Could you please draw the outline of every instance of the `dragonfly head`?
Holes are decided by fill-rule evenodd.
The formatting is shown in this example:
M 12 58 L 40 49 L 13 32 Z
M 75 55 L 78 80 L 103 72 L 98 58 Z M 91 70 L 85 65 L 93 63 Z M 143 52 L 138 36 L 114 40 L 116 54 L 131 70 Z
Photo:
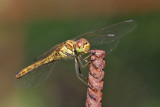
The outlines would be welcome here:
M 76 42 L 76 47 L 75 48 L 77 53 L 81 54 L 88 53 L 90 49 L 90 44 L 86 39 L 82 38 Z

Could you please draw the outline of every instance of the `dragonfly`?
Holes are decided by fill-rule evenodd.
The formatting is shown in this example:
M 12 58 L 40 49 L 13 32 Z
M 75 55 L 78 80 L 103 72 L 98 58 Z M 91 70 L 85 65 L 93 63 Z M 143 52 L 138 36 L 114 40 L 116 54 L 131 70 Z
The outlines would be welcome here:
M 82 56 L 88 53 L 90 53 L 90 51 L 92 47 L 96 47 L 99 49 L 104 46 L 105 48 L 106 54 L 108 54 L 116 48 L 119 42 L 120 38 L 126 35 L 135 29 L 138 23 L 134 20 L 125 20 L 107 27 L 89 32 L 82 34 L 77 36 L 72 39 L 66 41 L 53 47 L 48 51 L 41 55 L 37 57 L 34 63 L 21 70 L 21 71 L 16 74 L 15 79 L 16 86 L 25 88 L 30 87 L 34 87 L 38 85 L 48 78 L 51 73 L 56 62 L 60 61 L 62 59 L 74 59 L 75 61 L 75 68 L 77 76 L 83 83 L 85 77 L 80 70 L 84 65 L 81 60 L 83 60 L 87 63 L 85 65 L 89 63 L 91 61 L 87 61 L 88 57 L 84 58 Z

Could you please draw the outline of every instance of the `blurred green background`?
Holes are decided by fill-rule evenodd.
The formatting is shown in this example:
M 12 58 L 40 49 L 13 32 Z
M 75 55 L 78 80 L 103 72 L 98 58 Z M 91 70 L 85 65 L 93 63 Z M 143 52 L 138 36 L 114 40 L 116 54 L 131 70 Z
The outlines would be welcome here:
M 127 36 L 121 39 L 117 48 L 108 56 L 106 56 L 106 64 L 104 82 L 102 105 L 104 107 L 160 107 L 160 67 L 159 69 L 160 60 L 160 4 L 159 0 L 143 0 L 139 1 L 137 0 L 133 1 L 121 0 L 117 1 L 113 0 L 92 1 L 88 0 L 71 0 L 67 1 L 63 0 L 48 0 L 44 1 L 40 0 L 31 0 L 27 1 L 21 0 L 0 0 L 0 68 L 0 107 L 84 107 L 85 105 L 87 86 L 77 79 L 74 68 L 74 60 L 64 60 L 57 63 L 51 75 L 44 83 L 37 87 L 22 89 L 14 86 L 14 81 L 16 73 L 18 72 L 26 66 L 32 63 L 33 59 L 46 51 L 55 45 L 83 33 L 96 29 L 105 27 L 124 20 L 133 19 L 137 21 L 138 25 L 136 29 Z

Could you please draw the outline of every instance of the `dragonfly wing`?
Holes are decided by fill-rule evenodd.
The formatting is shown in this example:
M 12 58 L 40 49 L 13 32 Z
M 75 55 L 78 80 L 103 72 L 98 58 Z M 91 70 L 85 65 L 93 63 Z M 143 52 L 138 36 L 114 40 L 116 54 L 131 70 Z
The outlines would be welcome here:
M 118 45 L 119 44 L 119 40 L 118 39 L 111 42 L 112 43 L 104 44 L 99 45 L 101 46 L 97 45 L 94 45 L 93 48 L 96 49 L 100 49 L 105 50 L 106 54 L 110 54 Z
M 48 56 L 54 51 L 58 48 L 61 47 L 62 44 L 59 44 L 55 46 L 51 48 L 51 49 L 44 53 L 34 59 L 34 63 L 35 62 L 42 59 L 46 58 Z
M 15 83 L 17 87 L 27 88 L 28 87 L 34 87 L 38 85 L 48 78 L 48 77 L 52 71 L 54 66 L 54 63 L 56 62 L 50 62 L 52 63 L 45 64 L 38 67 L 34 69 L 22 77 L 23 78 L 16 79 Z M 36 58 L 35 58 L 34 62 L 36 62 L 40 61 L 40 60 L 45 58 L 47 57 L 53 52 L 60 47 L 61 47 L 62 44 L 59 44 L 55 46 L 48 51 L 41 55 Z
M 48 77 L 51 73 L 53 69 L 54 65 L 54 63 L 50 63 L 43 65 L 37 68 L 32 70 L 32 71 L 20 78 L 15 80 L 15 85 L 18 87 L 25 88 L 34 87 L 38 85 L 48 78 Z
M 118 43 L 119 38 L 120 38 L 126 35 L 135 29 L 137 25 L 136 21 L 132 20 L 125 20 L 127 21 L 123 21 L 105 28 L 89 32 L 85 33 L 74 38 L 72 39 L 77 40 L 81 39 L 79 38 L 84 38 L 88 40 L 91 45 L 92 46 L 96 46 L 103 45 L 101 46 L 105 45 L 106 47 L 107 50 L 108 45 L 110 50 L 107 51 L 107 53 L 108 53 L 115 48 L 117 44 L 115 43 Z M 113 45 L 114 43 L 116 45 Z M 112 47 L 113 46 L 113 49 Z

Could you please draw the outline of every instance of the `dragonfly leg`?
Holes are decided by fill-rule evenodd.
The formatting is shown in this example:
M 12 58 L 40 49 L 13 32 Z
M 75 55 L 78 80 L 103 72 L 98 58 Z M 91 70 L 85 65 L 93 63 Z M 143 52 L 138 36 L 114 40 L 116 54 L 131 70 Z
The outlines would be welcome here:
M 85 60 L 91 56 L 93 54 L 89 54 L 88 56 L 83 59 L 84 60 Z
M 78 60 L 79 62 L 81 67 L 83 68 L 87 66 L 87 65 L 91 63 L 91 60 L 86 62 L 87 63 L 83 64 L 80 58 L 83 58 L 81 57 L 79 58 L 78 56 Z M 87 57 L 88 57 L 88 56 L 87 55 Z
M 78 61 L 79 60 L 75 58 L 75 66 L 76 72 L 78 79 L 80 79 L 83 83 L 87 85 L 87 79 L 88 81 L 87 77 L 84 76 L 81 71 Z
M 81 66 L 83 68 L 87 66 L 87 65 L 91 63 L 91 61 L 88 61 L 85 65 Z
M 87 60 L 87 58 L 89 58 L 91 55 L 90 53 L 87 57 L 84 58 L 80 55 L 78 56 L 78 60 L 82 68 L 86 67 L 89 64 L 92 62 Z M 84 61 L 85 61 L 85 64 L 82 63 L 81 59 Z M 80 58 L 82 58 L 80 59 Z
M 79 62 L 81 67 L 84 65 L 79 57 L 78 56 L 78 60 Z
M 84 58 L 80 55 L 78 56 L 85 61 L 87 64 L 88 60 L 87 59 L 92 55 L 90 54 Z

